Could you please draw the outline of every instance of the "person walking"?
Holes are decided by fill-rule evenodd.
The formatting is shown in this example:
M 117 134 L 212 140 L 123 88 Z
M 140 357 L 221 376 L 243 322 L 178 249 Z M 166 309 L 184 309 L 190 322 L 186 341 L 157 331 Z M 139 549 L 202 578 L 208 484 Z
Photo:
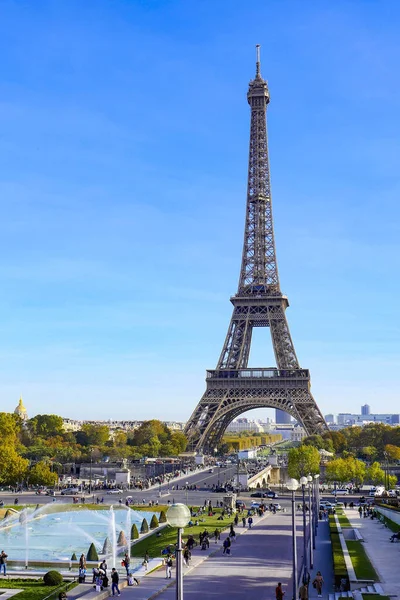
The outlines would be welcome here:
M 299 591 L 299 599 L 302 600 L 308 600 L 308 586 L 304 583 L 301 584 Z
M 148 568 L 149 559 L 150 559 L 148 550 L 146 550 L 144 557 L 143 563 L 142 564 L 145 570 L 146 572 Z
M 166 577 L 167 579 L 172 577 L 172 566 L 173 562 L 172 560 L 172 556 L 169 554 L 166 559 Z
M 320 571 L 319 572 L 318 570 L 315 578 L 313 582 L 313 586 L 317 591 L 317 593 L 318 597 L 322 597 L 322 590 L 323 584 L 324 582 L 323 577 Z
M 248 525 L 249 529 L 252 529 L 253 519 L 251 515 L 248 519 Z
M 120 592 L 118 584 L 119 584 L 119 575 L 115 568 L 112 568 L 111 574 L 112 586 L 112 594 L 114 597 L 115 593 L 116 591 L 117 593 L 117 595 L 120 596 Z
M 9 556 L 3 551 L 5 550 L 2 550 L 0 556 L 0 575 L 2 570 L 4 571 L 4 575 L 6 575 L 7 557 Z
M 86 569 L 86 559 L 84 554 L 82 553 L 79 560 L 79 568 L 82 569 Z
M 279 581 L 275 591 L 276 596 L 276 600 L 283 600 L 285 593 L 282 588 L 282 583 L 280 582 Z
M 243 527 L 246 527 L 246 521 L 247 523 L 246 518 L 245 516 L 244 516 L 243 515 L 242 520 Z
M 230 555 L 231 551 L 231 542 L 229 536 L 224 540 L 223 545 L 223 554 L 225 554 Z
M 186 545 L 183 551 L 183 560 L 186 567 L 189 567 L 190 562 L 191 558 L 191 553 L 189 550 L 188 546 Z

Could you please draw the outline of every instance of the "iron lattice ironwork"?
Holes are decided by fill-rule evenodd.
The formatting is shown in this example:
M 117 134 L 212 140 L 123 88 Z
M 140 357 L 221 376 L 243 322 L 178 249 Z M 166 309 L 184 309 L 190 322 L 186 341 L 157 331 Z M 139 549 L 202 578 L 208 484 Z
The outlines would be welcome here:
M 270 98 L 267 82 L 261 77 L 259 47 L 257 45 L 256 77 L 250 82 L 247 97 L 251 112 L 247 199 L 243 251 L 238 291 L 231 299 L 234 308 L 224 345 L 215 371 L 207 371 L 207 389 L 188 422 L 185 431 L 192 448 L 209 452 L 219 443 L 226 428 L 232 420 L 242 413 L 254 408 L 271 407 L 286 411 L 302 424 L 309 435 L 326 431 L 327 425 L 310 391 L 310 371 L 300 368 L 286 318 L 285 311 L 289 304 L 287 298 L 281 293 L 276 256 L 272 209 L 266 119 L 266 111 Z M 247 369 L 253 327 L 269 327 L 276 361 L 277 368 Z

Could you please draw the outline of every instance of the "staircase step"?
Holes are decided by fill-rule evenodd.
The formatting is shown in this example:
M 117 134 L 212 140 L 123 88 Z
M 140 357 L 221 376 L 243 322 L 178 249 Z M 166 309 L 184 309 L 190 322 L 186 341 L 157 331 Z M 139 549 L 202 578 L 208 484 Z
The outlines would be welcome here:
M 371 593 L 375 593 L 375 589 L 373 585 L 368 585 L 367 588 L 368 592 Z
M 328 600 L 335 600 L 335 594 L 331 594 L 331 592 L 328 596 Z
M 339 600 L 339 599 L 342 595 L 342 593 L 340 592 L 336 592 L 335 595 L 335 600 Z
M 362 587 L 361 589 L 360 587 L 360 592 L 363 593 L 368 593 L 368 589 L 366 587 Z
M 374 583 L 376 584 L 373 584 L 374 589 L 377 594 L 383 595 L 385 594 L 383 589 L 381 585 L 378 583 Z

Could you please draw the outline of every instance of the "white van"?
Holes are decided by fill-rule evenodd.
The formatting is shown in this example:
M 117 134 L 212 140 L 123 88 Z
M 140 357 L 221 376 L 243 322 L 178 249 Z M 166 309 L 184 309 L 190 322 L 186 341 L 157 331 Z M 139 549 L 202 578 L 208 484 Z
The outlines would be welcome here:
M 375 494 L 373 495 L 377 496 L 375 497 L 382 496 L 383 492 L 385 491 L 385 487 L 383 486 L 377 486 L 375 490 Z

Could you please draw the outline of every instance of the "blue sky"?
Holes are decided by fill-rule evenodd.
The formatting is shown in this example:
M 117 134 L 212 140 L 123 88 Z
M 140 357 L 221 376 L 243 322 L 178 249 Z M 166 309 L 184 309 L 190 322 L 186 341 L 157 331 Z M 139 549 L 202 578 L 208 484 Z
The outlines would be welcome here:
M 70 0 L 23 2 L 3 1 L 0 12 L 0 410 L 13 410 L 21 393 L 30 414 L 52 412 L 75 418 L 187 419 L 203 393 L 206 368 L 215 368 L 231 314 L 230 296 L 236 291 L 240 265 L 246 193 L 249 112 L 246 100 L 247 85 L 254 72 L 254 44 L 262 44 L 262 73 L 269 83 L 271 98 L 268 121 L 276 241 L 282 291 L 289 296 L 288 318 L 300 363 L 312 373 L 312 391 L 323 412 L 357 411 L 367 401 L 374 412 L 399 412 L 399 262 L 400 120 L 399 40 L 400 8 L 398 1 L 271 1 L 253 5 L 233 0 L 172 1 Z M 274 364 L 268 329 L 256 329 L 250 367 Z

